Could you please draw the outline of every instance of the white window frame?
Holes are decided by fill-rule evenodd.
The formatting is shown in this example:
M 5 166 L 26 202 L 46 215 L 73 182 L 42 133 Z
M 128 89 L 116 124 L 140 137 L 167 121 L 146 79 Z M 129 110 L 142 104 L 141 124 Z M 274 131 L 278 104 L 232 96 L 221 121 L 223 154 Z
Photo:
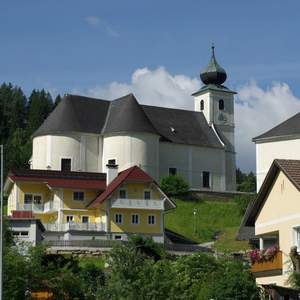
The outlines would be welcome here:
M 86 215 L 82 215 L 81 218 L 81 223 L 84 224 L 89 224 L 90 222 L 89 223 L 90 219 L 90 216 Z M 88 222 L 83 223 L 85 222 L 83 222 L 83 218 L 86 218 L 84 217 L 88 218 Z
M 66 223 L 73 223 L 74 221 L 74 215 L 66 215 Z M 69 216 L 71 218 L 73 219 L 70 221 L 68 221 Z
M 44 201 L 43 196 L 43 194 L 39 193 L 24 193 L 24 200 L 23 198 L 24 204 L 33 204 L 31 205 L 35 204 L 34 199 L 35 196 L 39 196 L 41 199 L 41 203 L 39 204 L 43 204 L 43 199 Z M 25 203 L 25 195 L 31 195 L 32 197 L 31 203 Z
M 60 169 L 62 172 L 62 159 L 71 159 L 71 170 L 69 171 L 73 171 L 73 157 L 61 156 L 59 157 L 60 161 Z
M 140 215 L 137 213 L 133 213 L 135 214 L 131 214 L 131 224 L 134 225 L 139 225 L 140 223 Z M 135 223 L 133 221 L 133 216 L 137 216 L 137 221 L 139 222 Z
M 124 217 L 122 213 L 115 213 L 114 218 L 115 216 L 114 220 L 116 224 L 123 224 L 123 219 Z M 121 217 L 121 222 L 117 222 L 117 215 L 120 215 Z
M 144 189 L 143 194 L 143 199 L 146 200 L 151 200 L 152 198 L 152 190 L 150 189 Z M 150 194 L 150 198 L 148 199 L 145 198 L 145 192 L 149 192 Z
M 84 202 L 85 200 L 85 192 L 81 190 L 77 190 L 73 191 L 73 201 L 77 201 Z M 83 199 L 81 200 L 75 199 L 74 196 L 75 193 L 83 193 Z
M 128 199 L 128 194 L 127 189 L 123 188 L 120 188 L 118 191 L 118 198 L 121 199 Z M 121 191 L 125 191 L 125 198 L 122 198 L 120 197 L 120 193 Z
M 297 252 L 300 252 L 300 225 L 297 225 L 293 226 L 293 242 L 294 246 L 297 246 Z M 298 235 L 298 239 L 297 237 Z
M 148 225 L 152 226 L 155 225 L 156 225 L 156 216 L 154 215 L 148 215 L 148 219 L 147 222 L 148 220 Z M 154 223 L 150 223 L 149 220 L 150 217 L 154 217 Z

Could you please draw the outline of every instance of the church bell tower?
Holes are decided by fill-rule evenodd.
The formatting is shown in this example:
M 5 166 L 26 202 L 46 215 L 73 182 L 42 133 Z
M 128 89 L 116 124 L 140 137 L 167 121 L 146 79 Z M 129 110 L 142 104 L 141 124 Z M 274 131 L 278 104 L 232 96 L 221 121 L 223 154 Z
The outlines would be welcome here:
M 225 174 L 226 190 L 231 191 L 236 190 L 236 165 L 234 135 L 234 96 L 236 93 L 223 85 L 227 78 L 226 72 L 218 63 L 215 56 L 215 47 L 212 45 L 212 53 L 210 61 L 208 65 L 200 74 L 200 79 L 204 85 L 198 91 L 193 94 L 195 101 L 195 110 L 203 113 L 208 123 L 218 136 L 224 146 L 225 152 Z

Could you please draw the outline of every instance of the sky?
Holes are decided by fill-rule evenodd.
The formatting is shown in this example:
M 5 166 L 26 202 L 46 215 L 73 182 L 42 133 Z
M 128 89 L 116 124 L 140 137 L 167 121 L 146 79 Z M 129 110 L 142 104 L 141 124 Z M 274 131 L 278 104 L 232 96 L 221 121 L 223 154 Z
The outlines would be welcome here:
M 300 1 L 261 0 L 243 1 L 234 0 L 196 1 L 160 0 L 144 1 L 130 0 L 126 1 L 78 0 L 1 0 L 0 19 L 0 82 L 10 82 L 21 87 L 27 95 L 35 88 L 49 90 L 54 97 L 58 94 L 72 93 L 92 96 L 104 99 L 113 99 L 133 91 L 140 103 L 188 109 L 193 109 L 193 99 L 190 95 L 201 86 L 199 74 L 209 61 L 211 43 L 215 43 L 217 60 L 226 70 L 228 77 L 225 85 L 238 92 L 235 103 L 237 165 L 245 171 L 255 170 L 255 146 L 251 139 L 276 125 L 300 110 L 300 41 L 299 37 L 300 20 L 299 15 Z

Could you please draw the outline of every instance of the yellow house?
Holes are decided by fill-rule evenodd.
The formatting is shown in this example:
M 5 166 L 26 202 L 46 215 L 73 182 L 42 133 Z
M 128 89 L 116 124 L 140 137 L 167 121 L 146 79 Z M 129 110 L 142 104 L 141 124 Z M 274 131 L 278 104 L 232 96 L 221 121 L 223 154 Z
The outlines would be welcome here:
M 290 253 L 292 249 L 296 249 L 300 253 L 300 161 L 296 160 L 274 160 L 272 165 L 261 187 L 257 198 L 246 212 L 245 221 L 245 226 L 255 226 L 255 234 L 259 239 L 260 243 L 260 251 L 255 250 L 251 253 L 252 263 L 252 271 L 256 278 L 257 284 L 265 286 L 290 287 L 288 279 L 296 266 L 292 262 Z
M 116 164 L 107 165 L 107 174 L 101 173 L 52 171 L 48 170 L 16 170 L 9 173 L 4 189 L 8 197 L 8 215 L 12 218 L 35 218 L 41 220 L 46 230 L 44 235 L 46 240 L 78 240 L 101 239 L 126 239 L 131 234 L 138 234 L 150 236 L 157 242 L 164 242 L 164 212 L 169 209 L 175 208 L 175 204 L 163 193 L 156 182 L 146 173 L 139 168 L 135 166 L 119 173 Z

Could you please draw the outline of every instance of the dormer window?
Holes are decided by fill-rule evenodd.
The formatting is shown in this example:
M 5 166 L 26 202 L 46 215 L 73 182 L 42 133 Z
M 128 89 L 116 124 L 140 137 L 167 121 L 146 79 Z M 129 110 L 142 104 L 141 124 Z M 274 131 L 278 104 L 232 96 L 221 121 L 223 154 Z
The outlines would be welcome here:
M 225 100 L 221 99 L 219 101 L 219 110 L 224 110 L 224 101 Z
M 204 100 L 201 100 L 200 103 L 200 110 L 203 111 L 204 109 Z

